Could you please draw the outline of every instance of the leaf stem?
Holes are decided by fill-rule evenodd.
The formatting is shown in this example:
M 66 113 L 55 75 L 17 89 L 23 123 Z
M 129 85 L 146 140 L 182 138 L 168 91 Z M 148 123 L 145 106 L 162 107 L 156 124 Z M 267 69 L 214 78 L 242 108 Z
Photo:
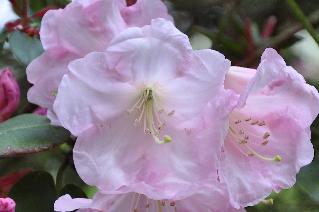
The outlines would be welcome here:
M 299 6 L 295 1 L 296 0 L 287 0 L 287 3 L 291 10 L 295 16 L 304 27 L 306 29 L 316 42 L 319 46 L 319 35 L 314 28 Z
M 68 155 L 65 158 L 65 159 L 61 165 L 58 171 L 56 178 L 56 188 L 58 192 L 62 189 L 63 183 L 63 181 L 64 173 L 69 164 Z

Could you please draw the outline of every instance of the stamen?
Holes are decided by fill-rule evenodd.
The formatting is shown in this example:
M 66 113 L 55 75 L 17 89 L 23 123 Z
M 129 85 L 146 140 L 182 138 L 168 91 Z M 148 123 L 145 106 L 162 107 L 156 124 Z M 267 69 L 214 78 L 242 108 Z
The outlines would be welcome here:
M 143 128 L 145 133 L 152 136 L 155 142 L 159 144 L 161 144 L 168 143 L 172 141 L 172 138 L 168 135 L 164 135 L 162 139 L 161 138 L 160 132 L 163 128 L 165 126 L 165 122 L 162 122 L 160 116 L 161 113 L 166 112 L 163 108 L 159 110 L 157 110 L 156 100 L 152 89 L 148 88 L 146 88 L 142 93 L 135 104 L 129 109 L 126 111 L 130 114 L 135 111 L 138 113 L 138 117 L 134 120 L 134 124 L 135 126 L 140 123 L 143 118 Z M 173 109 L 168 115 L 168 116 L 172 116 L 173 115 L 175 111 Z
M 150 207 L 150 202 L 148 197 L 146 197 L 146 206 L 145 207 L 148 212 Z
M 162 205 L 161 206 L 161 201 L 159 200 L 157 200 L 158 211 L 161 212 L 163 212 Z
M 243 154 L 247 156 L 254 156 L 258 158 L 263 160 L 270 161 L 280 162 L 282 159 L 280 155 L 276 155 L 273 157 L 267 157 L 261 154 L 254 149 L 249 143 L 250 136 L 253 137 L 253 141 L 255 139 L 256 135 L 253 133 L 248 131 L 248 135 L 244 130 L 244 128 L 245 124 L 247 129 L 252 128 L 252 126 L 258 127 L 262 127 L 266 125 L 265 121 L 261 120 L 253 120 L 253 122 L 251 117 L 247 118 L 241 119 L 236 118 L 234 122 L 229 122 L 234 124 L 235 125 L 229 127 L 229 131 L 232 136 L 235 140 L 236 141 L 234 144 L 239 151 Z M 269 142 L 270 133 L 268 132 L 264 132 L 261 137 L 262 140 L 261 145 L 264 146 L 268 144 Z M 240 126 L 240 128 L 237 132 L 236 126 Z M 248 123 L 243 123 L 243 119 L 246 122 L 250 122 Z M 241 146 L 237 145 L 240 144 Z M 242 148 L 244 147 L 245 149 Z
M 255 151 L 254 149 L 249 146 L 250 145 L 245 144 L 246 148 L 251 152 L 251 156 L 255 156 L 263 160 L 270 161 L 280 162 L 281 161 L 281 157 L 278 155 L 277 155 L 274 157 L 273 158 L 267 157 L 264 156 Z
M 52 90 L 51 92 L 51 96 L 56 97 L 57 95 L 57 91 L 56 90 Z
M 139 204 L 141 194 L 137 194 L 136 203 L 135 201 L 134 210 L 132 211 L 137 212 L 138 212 L 138 202 Z

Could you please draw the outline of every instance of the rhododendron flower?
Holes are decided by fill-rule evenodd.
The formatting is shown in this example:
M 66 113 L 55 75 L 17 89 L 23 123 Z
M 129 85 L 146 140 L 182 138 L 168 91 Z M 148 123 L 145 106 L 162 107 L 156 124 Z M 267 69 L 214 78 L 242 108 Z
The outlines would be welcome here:
M 0 122 L 4 121 L 11 117 L 11 116 L 16 110 L 19 104 L 20 98 L 20 91 L 19 86 L 10 68 L 6 68 L 0 71 Z
M 226 122 L 228 114 L 237 101 L 232 92 L 225 91 L 223 87 L 224 76 L 231 63 L 221 54 L 211 50 L 193 51 L 186 35 L 177 30 L 171 22 L 163 19 L 154 19 L 151 24 L 142 28 L 130 28 L 119 35 L 112 43 L 105 53 L 92 53 L 84 58 L 71 63 L 69 67 L 70 71 L 62 79 L 54 105 L 54 109 L 62 125 L 78 137 L 74 150 L 74 159 L 77 170 L 82 179 L 88 184 L 97 186 L 103 191 L 121 191 L 142 193 L 153 199 L 178 199 L 190 195 L 201 187 L 201 182 L 208 177 L 214 168 L 226 131 Z M 209 111 L 209 115 L 205 115 L 204 111 Z M 210 117 L 214 117 L 213 123 Z
M 227 185 L 233 205 L 237 207 L 242 206 L 253 205 L 268 196 L 273 190 L 278 192 L 282 189 L 292 187 L 296 180 L 296 175 L 301 167 L 310 163 L 313 159 L 314 151 L 310 139 L 310 126 L 319 111 L 319 96 L 317 90 L 305 82 L 304 78 L 291 67 L 286 65 L 283 59 L 272 49 L 266 49 L 262 56 L 260 64 L 257 70 L 237 67 L 231 67 L 226 77 L 225 86 L 241 95 L 238 107 L 231 113 L 229 131 L 225 141 L 221 168 L 221 172 Z
M 0 198 L 0 211 L 3 212 L 15 212 L 15 208 L 16 204 L 15 204 L 14 200 L 13 200 L 10 198 Z
M 51 10 L 46 13 L 42 20 L 40 34 L 42 44 L 45 52 L 31 63 L 27 68 L 28 81 L 35 85 L 28 91 L 28 100 L 31 102 L 48 109 L 48 116 L 54 125 L 59 123 L 55 115 L 52 110 L 52 106 L 55 98 L 58 87 L 63 75 L 67 72 L 67 67 L 70 61 L 80 58 L 93 51 L 104 51 L 115 35 L 130 26 L 142 26 L 149 23 L 154 18 L 161 17 L 171 20 L 171 17 L 167 14 L 167 10 L 164 4 L 159 0 L 139 0 L 133 5 L 127 8 L 125 0 L 94 0 L 90 1 L 84 0 L 73 0 L 66 8 L 57 10 Z
M 92 200 L 88 199 L 78 198 L 72 199 L 69 195 L 65 195 L 59 198 L 55 203 L 54 210 L 64 212 L 79 209 L 78 212 L 144 212 L 226 212 L 237 212 L 244 211 L 244 208 L 236 209 L 231 206 L 228 199 L 227 192 L 224 188 L 218 188 L 212 184 L 207 188 L 206 192 L 202 192 L 185 199 L 175 201 L 173 200 L 153 200 L 142 194 L 135 193 L 117 194 L 110 195 L 99 193 L 96 194 Z

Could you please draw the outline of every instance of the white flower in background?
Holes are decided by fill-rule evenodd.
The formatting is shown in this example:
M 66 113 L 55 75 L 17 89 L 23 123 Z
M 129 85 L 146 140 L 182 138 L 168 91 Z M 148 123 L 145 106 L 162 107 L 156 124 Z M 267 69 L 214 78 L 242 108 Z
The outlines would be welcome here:
M 2 31 L 5 25 L 8 21 L 11 21 L 17 19 L 18 17 L 14 12 L 10 3 L 8 0 L 0 0 L 0 31 Z

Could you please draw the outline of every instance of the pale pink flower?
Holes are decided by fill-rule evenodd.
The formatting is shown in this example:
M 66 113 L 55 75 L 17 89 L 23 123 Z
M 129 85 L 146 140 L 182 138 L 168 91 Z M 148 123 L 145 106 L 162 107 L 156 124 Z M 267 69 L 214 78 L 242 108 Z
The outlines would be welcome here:
M 309 164 L 313 160 L 314 151 L 310 139 L 310 126 L 319 111 L 319 96 L 317 90 L 305 82 L 304 78 L 291 67 L 286 65 L 284 61 L 274 49 L 266 49 L 262 57 L 258 70 L 238 67 L 232 67 L 226 76 L 225 87 L 233 90 L 241 95 L 238 107 L 231 113 L 229 131 L 224 144 L 221 172 L 229 190 L 231 202 L 235 207 L 253 205 L 257 203 L 274 191 L 278 192 L 283 189 L 292 187 L 296 180 L 296 175 L 302 166 Z
M 128 27 L 133 26 L 142 26 L 149 23 L 154 18 L 162 17 L 171 20 L 171 18 L 168 14 L 165 5 L 159 0 L 139 0 L 133 5 L 127 8 L 125 0 L 74 0 L 63 9 L 51 10 L 46 13 L 42 20 L 40 34 L 42 44 L 45 51 L 42 55 L 35 59 L 27 68 L 27 73 L 28 79 L 33 85 L 28 94 L 29 101 L 42 107 L 48 109 L 48 116 L 54 125 L 59 123 L 55 115 L 52 110 L 52 106 L 55 98 L 58 87 L 63 75 L 67 72 L 67 67 L 70 61 L 80 58 L 93 51 L 104 51 L 114 36 Z
M 74 159 L 77 170 L 82 179 L 88 184 L 98 186 L 101 190 L 112 191 L 117 190 L 142 193 L 153 199 L 163 198 L 176 199 L 191 195 L 212 172 L 216 171 L 215 163 L 222 144 L 227 131 L 226 122 L 228 114 L 237 101 L 232 92 L 226 92 L 223 87 L 223 83 L 226 71 L 230 68 L 230 63 L 222 54 L 211 50 L 193 51 L 191 47 L 187 36 L 177 30 L 171 22 L 163 19 L 154 19 L 151 24 L 142 28 L 130 28 L 119 35 L 105 53 L 92 53 L 84 58 L 71 63 L 69 67 L 69 73 L 64 76 L 59 88 L 57 97 L 54 105 L 54 109 L 62 125 L 78 137 L 74 150 Z M 203 116 L 205 111 L 209 111 L 209 115 Z
M 73 199 L 69 195 L 65 195 L 59 198 L 55 203 L 54 207 L 55 211 L 64 212 L 79 209 L 78 212 L 151 212 L 239 212 L 246 211 L 242 208 L 236 209 L 231 206 L 228 199 L 227 192 L 224 188 L 218 188 L 212 184 L 207 190 L 182 200 L 153 200 L 142 194 L 135 193 L 117 194 L 110 195 L 99 193 L 96 194 L 92 200 L 90 199 L 77 198 Z
M 15 205 L 16 207 L 15 201 L 10 198 L 0 198 L 0 211 L 3 212 L 15 212 Z
M 16 110 L 19 104 L 20 100 L 20 89 L 18 84 L 10 68 L 6 68 L 0 71 L 0 122 L 4 121 L 11 117 L 12 115 Z

